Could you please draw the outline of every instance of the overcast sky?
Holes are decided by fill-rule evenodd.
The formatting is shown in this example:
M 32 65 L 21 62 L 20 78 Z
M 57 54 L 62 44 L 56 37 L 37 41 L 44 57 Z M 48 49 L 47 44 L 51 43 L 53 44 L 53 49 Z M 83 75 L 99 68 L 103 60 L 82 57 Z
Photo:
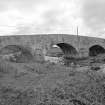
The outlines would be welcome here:
M 79 29 L 79 34 L 84 35 L 101 37 L 105 37 L 105 0 L 0 0 L 0 35 L 6 35 L 25 34 L 39 34 L 54 33 L 63 34 L 61 33 L 70 34 L 76 34 L 76 29 L 77 25 Z

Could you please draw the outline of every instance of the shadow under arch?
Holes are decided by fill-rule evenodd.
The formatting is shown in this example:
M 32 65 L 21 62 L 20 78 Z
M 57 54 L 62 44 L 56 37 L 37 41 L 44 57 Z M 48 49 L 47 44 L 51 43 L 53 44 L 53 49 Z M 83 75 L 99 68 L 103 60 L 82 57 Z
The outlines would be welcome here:
M 100 45 L 94 45 L 90 47 L 89 50 L 89 56 L 97 56 L 97 55 L 105 53 L 105 48 Z
M 63 52 L 65 56 L 69 57 L 73 57 L 77 55 L 78 53 L 76 49 L 76 48 L 71 45 L 67 43 L 59 43 L 55 45 L 59 46 L 57 47 L 61 47 L 60 48 Z

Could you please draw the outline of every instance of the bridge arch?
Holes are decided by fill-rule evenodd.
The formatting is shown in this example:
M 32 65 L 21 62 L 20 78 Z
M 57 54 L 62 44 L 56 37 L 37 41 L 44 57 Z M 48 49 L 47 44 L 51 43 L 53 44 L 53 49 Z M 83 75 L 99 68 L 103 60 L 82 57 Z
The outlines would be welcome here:
M 2 55 L 5 59 L 5 57 L 9 59 L 12 58 L 14 58 L 15 57 L 18 63 L 19 60 L 19 62 L 23 62 L 27 60 L 27 61 L 32 59 L 33 57 L 31 52 L 29 48 L 28 50 L 28 48 L 21 45 L 7 45 L 3 47 L 0 49 L 0 55 Z
M 64 55 L 73 57 L 74 55 L 75 57 L 78 53 L 75 47 L 67 43 L 57 43 L 56 45 L 61 49 Z
M 5 54 L 13 53 L 21 51 L 21 52 L 25 53 L 29 53 L 29 49 L 21 45 L 17 45 L 13 44 L 14 45 L 11 44 L 9 45 L 7 45 L 3 47 L 0 49 L 0 53 Z
M 101 54 L 105 53 L 105 48 L 102 46 L 97 44 L 92 46 L 89 48 L 89 56 L 98 56 L 96 55 Z

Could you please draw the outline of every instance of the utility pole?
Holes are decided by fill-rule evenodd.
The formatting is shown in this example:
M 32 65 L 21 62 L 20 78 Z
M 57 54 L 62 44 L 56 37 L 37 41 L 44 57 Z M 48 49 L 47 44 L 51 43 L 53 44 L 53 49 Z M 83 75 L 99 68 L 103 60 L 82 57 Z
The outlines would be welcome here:
M 62 41 L 64 44 L 64 37 L 62 35 Z
M 77 28 L 77 42 L 78 46 L 77 44 L 78 50 L 79 53 L 80 51 L 80 38 L 78 32 L 79 34 L 78 25 Z

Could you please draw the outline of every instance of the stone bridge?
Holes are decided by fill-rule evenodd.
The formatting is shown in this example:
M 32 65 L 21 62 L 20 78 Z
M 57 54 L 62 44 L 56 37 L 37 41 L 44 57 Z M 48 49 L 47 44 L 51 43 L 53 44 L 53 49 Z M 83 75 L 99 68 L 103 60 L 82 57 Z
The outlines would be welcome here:
M 100 53 L 105 53 L 105 39 L 97 38 L 93 37 L 81 36 L 65 34 L 41 34 L 37 35 L 22 35 L 6 36 L 0 36 L 0 48 L 2 48 L 8 45 L 17 45 L 29 47 L 31 48 L 33 52 L 37 49 L 42 49 L 42 52 L 46 52 L 51 49 L 52 49 L 53 44 L 54 45 L 58 45 L 62 50 L 65 54 L 75 53 L 77 52 L 80 56 L 85 57 L 90 55 L 91 56 L 96 55 Z

